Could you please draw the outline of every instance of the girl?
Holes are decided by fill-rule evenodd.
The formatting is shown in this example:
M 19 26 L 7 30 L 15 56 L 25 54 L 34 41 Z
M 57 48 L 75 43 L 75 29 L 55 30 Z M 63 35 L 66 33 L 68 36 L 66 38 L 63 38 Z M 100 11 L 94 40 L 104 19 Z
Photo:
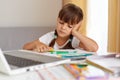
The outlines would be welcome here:
M 38 52 L 45 52 L 50 50 L 51 48 L 56 49 L 73 49 L 77 48 L 87 50 L 85 51 L 89 51 L 96 52 L 98 50 L 98 46 L 96 42 L 89 38 L 83 35 L 78 31 L 81 25 L 83 18 L 83 13 L 80 7 L 76 6 L 77 5 L 71 4 L 70 3 L 63 6 L 64 7 L 60 10 L 57 20 L 57 25 L 55 31 L 50 32 L 44 35 L 37 40 L 33 41 L 28 43 L 23 46 L 23 49 L 32 50 L 34 50 Z

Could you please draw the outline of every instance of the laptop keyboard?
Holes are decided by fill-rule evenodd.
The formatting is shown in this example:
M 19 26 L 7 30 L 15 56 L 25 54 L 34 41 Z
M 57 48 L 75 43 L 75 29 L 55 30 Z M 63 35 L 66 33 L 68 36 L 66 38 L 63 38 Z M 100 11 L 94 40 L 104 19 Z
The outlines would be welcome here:
M 25 67 L 39 64 L 44 63 L 42 62 L 36 61 L 28 59 L 18 57 L 5 54 L 4 54 L 8 62 L 8 64 L 19 67 Z

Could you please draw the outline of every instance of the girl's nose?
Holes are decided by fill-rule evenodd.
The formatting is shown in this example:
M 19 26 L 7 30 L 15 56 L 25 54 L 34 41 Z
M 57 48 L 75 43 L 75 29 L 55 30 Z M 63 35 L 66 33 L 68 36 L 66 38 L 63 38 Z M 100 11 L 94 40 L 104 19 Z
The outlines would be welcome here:
M 67 25 L 68 24 L 64 24 L 62 27 L 62 29 L 66 29 Z

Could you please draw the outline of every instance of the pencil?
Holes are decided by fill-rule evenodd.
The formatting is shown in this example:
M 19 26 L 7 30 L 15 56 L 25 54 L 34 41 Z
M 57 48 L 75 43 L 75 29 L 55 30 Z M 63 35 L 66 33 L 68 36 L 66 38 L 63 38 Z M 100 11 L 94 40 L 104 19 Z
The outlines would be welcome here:
M 76 69 L 76 70 L 80 72 L 78 73 L 81 73 L 81 69 L 75 64 L 70 64 L 72 68 Z
M 67 54 L 76 53 L 78 51 L 72 50 L 52 50 L 48 52 L 51 52 L 51 54 L 55 54 L 62 55 Z
M 80 76 L 80 74 L 79 70 L 78 70 L 74 68 L 69 64 L 65 64 L 64 67 L 74 76 L 77 80 Z

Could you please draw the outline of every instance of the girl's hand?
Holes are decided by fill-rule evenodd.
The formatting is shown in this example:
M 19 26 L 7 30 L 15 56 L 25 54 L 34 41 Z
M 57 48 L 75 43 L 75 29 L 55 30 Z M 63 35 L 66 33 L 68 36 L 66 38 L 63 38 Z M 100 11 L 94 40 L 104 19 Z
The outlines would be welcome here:
M 74 25 L 73 29 L 72 30 L 72 35 L 75 36 L 76 34 L 77 33 L 78 33 L 80 28 L 81 22 L 77 23 L 79 24 Z
M 43 43 L 38 43 L 40 44 L 37 44 L 35 48 L 34 47 L 33 51 L 40 52 L 47 52 L 51 50 L 52 48 L 48 46 Z

